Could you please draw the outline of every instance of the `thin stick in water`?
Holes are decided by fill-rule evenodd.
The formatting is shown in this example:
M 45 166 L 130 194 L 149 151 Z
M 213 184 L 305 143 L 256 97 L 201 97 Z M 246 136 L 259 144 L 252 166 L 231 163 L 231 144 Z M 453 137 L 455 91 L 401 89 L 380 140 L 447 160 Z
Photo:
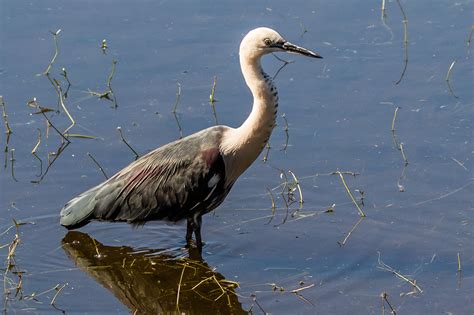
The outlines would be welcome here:
M 109 178 L 102 167 L 97 160 L 93 157 L 91 153 L 87 152 L 86 154 L 89 156 L 99 169 L 102 173 L 106 179 L 110 179 Z
M 339 175 L 348 195 L 349 195 L 352 201 L 356 207 L 360 216 L 363 217 L 365 217 L 366 216 L 357 202 L 351 191 L 348 186 L 344 178 L 343 173 L 344 172 L 338 171 L 331 173 Z
M 123 129 L 119 126 L 116 128 L 119 134 L 122 141 L 123 142 L 124 142 L 129 149 L 133 152 L 135 156 L 135 160 L 139 158 L 140 156 L 131 146 L 126 140 L 123 135 L 122 130 Z

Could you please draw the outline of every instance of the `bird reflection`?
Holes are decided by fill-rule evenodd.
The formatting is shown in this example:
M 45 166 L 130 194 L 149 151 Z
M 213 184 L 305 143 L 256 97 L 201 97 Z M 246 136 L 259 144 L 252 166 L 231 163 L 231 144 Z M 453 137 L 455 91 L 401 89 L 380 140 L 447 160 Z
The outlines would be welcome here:
M 138 250 L 124 246 L 105 246 L 83 232 L 71 231 L 62 239 L 62 246 L 70 259 L 81 269 L 114 294 L 133 314 L 167 314 L 171 313 L 200 314 L 248 314 L 243 309 L 234 291 L 236 283 L 225 279 L 223 275 L 212 270 L 207 263 L 202 260 L 197 249 L 189 252 L 190 258 L 180 258 L 172 253 L 161 250 Z

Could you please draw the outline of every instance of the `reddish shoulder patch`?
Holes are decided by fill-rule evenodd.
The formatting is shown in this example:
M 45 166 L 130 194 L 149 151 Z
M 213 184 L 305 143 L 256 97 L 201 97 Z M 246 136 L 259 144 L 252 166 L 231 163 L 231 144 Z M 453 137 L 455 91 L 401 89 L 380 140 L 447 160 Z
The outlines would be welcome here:
M 211 167 L 217 159 L 220 153 L 218 149 L 216 148 L 211 148 L 202 151 L 201 154 L 204 161 L 208 167 Z

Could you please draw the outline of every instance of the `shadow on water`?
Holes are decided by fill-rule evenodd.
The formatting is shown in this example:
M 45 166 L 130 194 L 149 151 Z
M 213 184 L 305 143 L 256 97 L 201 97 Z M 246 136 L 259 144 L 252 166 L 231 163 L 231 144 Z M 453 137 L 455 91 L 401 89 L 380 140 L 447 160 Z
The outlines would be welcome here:
M 167 314 L 176 312 L 190 314 L 246 314 L 234 291 L 237 283 L 225 279 L 223 275 L 215 271 L 201 258 L 196 250 L 191 249 L 187 258 L 178 257 L 169 252 L 163 253 L 163 250 L 155 249 L 136 250 L 126 246 L 106 246 L 84 233 L 72 230 L 62 239 L 62 246 L 68 256 L 76 265 L 104 287 L 111 291 L 133 314 Z

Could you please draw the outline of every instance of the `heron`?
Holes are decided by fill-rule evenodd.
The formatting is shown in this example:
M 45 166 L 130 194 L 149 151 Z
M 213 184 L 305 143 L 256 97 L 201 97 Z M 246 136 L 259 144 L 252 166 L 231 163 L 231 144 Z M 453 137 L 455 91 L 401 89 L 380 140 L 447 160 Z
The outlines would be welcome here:
M 136 225 L 142 225 L 149 221 L 158 220 L 178 221 L 187 219 L 186 240 L 187 247 L 192 246 L 193 232 L 195 236 L 195 245 L 201 253 L 203 244 L 201 236 L 202 216 L 219 206 L 224 200 L 238 178 L 257 158 L 268 141 L 275 126 L 278 103 L 278 94 L 271 77 L 264 72 L 261 65 L 262 56 L 276 52 L 287 52 L 315 58 L 323 58 L 317 53 L 288 42 L 275 30 L 265 27 L 259 27 L 246 34 L 240 43 L 239 54 L 241 70 L 247 85 L 253 95 L 253 106 L 250 114 L 240 127 L 234 128 L 223 125 L 213 126 L 157 148 L 128 165 L 109 179 L 72 199 L 60 211 L 60 224 L 69 229 L 79 228 L 92 221 L 123 221 Z

